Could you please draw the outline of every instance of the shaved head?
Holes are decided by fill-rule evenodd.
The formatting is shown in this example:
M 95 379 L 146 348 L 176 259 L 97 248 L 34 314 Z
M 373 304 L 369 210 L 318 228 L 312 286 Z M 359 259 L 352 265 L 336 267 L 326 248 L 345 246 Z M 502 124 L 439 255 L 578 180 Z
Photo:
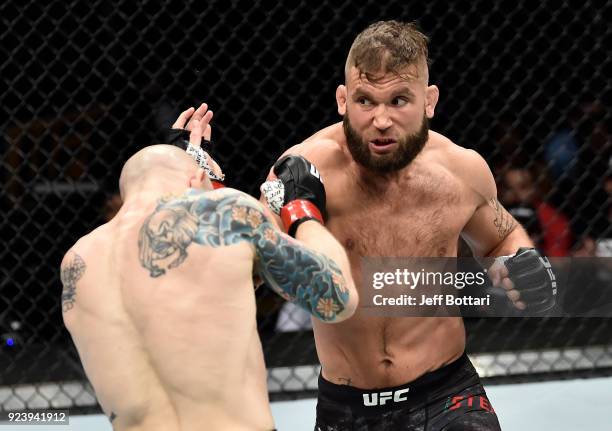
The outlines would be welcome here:
M 153 145 L 144 148 L 129 158 L 123 167 L 119 182 L 121 195 L 124 199 L 126 194 L 136 185 L 153 176 L 176 181 L 183 179 L 186 187 L 190 178 L 194 176 L 198 168 L 196 162 L 184 151 L 176 147 L 168 145 Z

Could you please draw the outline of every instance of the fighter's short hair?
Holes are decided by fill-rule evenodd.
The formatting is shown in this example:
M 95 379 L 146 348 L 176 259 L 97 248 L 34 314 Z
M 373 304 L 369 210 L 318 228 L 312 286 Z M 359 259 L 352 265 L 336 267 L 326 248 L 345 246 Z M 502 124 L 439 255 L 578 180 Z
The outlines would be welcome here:
M 347 77 L 351 67 L 356 67 L 360 74 L 365 74 L 368 79 L 377 74 L 390 72 L 400 74 L 407 66 L 416 65 L 419 75 L 423 70 L 426 75 L 429 61 L 428 56 L 428 38 L 418 27 L 416 23 L 412 22 L 407 23 L 394 20 L 388 21 L 379 21 L 372 24 L 357 35 L 349 51 L 345 66 L 345 73 Z

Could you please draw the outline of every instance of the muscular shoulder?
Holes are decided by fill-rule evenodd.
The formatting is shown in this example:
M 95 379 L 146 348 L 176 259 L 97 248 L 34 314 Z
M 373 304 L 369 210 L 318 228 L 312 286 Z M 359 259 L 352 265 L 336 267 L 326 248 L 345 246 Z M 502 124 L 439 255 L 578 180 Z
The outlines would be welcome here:
M 223 188 L 212 191 L 207 191 L 195 189 L 191 189 L 179 196 L 170 196 L 160 199 L 157 204 L 154 213 L 159 213 L 166 210 L 170 211 L 181 208 L 190 213 L 196 216 L 203 216 L 201 215 L 216 213 L 225 209 L 230 209 L 235 206 L 249 206 L 259 210 L 263 210 L 263 206 L 256 200 L 247 194 L 238 190 L 230 188 Z
M 75 261 L 85 261 L 90 255 L 95 254 L 99 255 L 106 245 L 106 239 L 110 234 L 106 232 L 109 228 L 108 224 L 104 224 L 78 240 L 76 242 L 66 253 L 63 258 L 61 264 L 62 269 Z
M 149 270 L 151 277 L 158 277 L 163 275 L 169 270 L 179 266 L 187 259 L 189 247 L 219 248 L 243 243 L 252 244 L 259 231 L 274 227 L 262 205 L 249 195 L 232 189 L 223 189 L 207 192 L 192 189 L 183 195 L 162 199 L 151 214 L 145 219 L 140 229 L 138 242 L 141 265 Z M 171 256 L 175 259 L 168 264 L 166 260 Z
M 300 155 L 316 165 L 319 170 L 324 171 L 350 161 L 350 156 L 347 152 L 344 143 L 344 134 L 341 123 L 336 123 L 316 133 L 301 143 L 289 148 L 281 157 L 288 155 Z
M 67 251 L 62 260 L 61 265 L 61 271 L 60 275 L 62 283 L 65 285 L 69 278 L 75 281 L 81 278 L 84 272 L 86 265 L 85 260 L 86 254 L 83 249 L 83 245 L 79 246 L 77 243 Z
M 487 200 L 496 197 L 496 187 L 494 179 L 490 169 L 483 157 L 476 151 L 459 146 L 441 134 L 435 132 L 431 132 L 430 138 L 434 143 L 433 147 L 435 158 L 447 168 L 450 172 L 470 189 Z
M 260 218 L 262 222 L 267 222 L 270 214 L 269 210 L 257 200 L 251 196 L 238 190 L 229 188 L 225 188 L 200 194 L 199 201 L 206 203 L 210 202 L 209 210 L 219 213 L 230 210 L 234 221 L 247 223 L 255 221 L 251 219 L 242 220 L 240 217 L 236 217 L 236 214 L 240 214 L 246 211 L 253 217 Z
M 105 226 L 104 225 L 89 234 L 81 238 L 67 251 L 62 260 L 60 270 L 60 277 L 62 284 L 62 311 L 65 313 L 73 308 L 75 303 L 77 285 L 82 283 L 87 271 L 91 264 L 91 256 L 96 256 L 96 258 L 100 258 L 103 252 L 104 242 L 101 232 Z

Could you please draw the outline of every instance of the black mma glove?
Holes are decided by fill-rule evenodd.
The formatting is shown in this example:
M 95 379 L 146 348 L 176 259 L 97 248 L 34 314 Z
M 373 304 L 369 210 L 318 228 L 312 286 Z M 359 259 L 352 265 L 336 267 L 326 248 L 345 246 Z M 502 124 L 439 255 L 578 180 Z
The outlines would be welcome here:
M 185 129 L 171 128 L 166 131 L 167 140 L 166 144 L 178 147 L 186 151 L 189 145 L 190 131 Z M 212 141 L 203 138 L 201 141 L 201 148 L 208 153 L 210 153 L 213 145 Z
M 542 256 L 535 248 L 520 248 L 515 255 L 505 259 L 504 263 L 508 271 L 508 278 L 514 283 L 514 288 L 519 292 L 520 296 L 519 300 L 525 303 L 527 312 L 539 314 L 547 311 L 554 307 L 556 300 L 557 288 L 556 279 L 551 267 L 550 263 L 547 258 Z
M 270 208 L 281 217 L 284 227 L 289 235 L 294 236 L 300 224 L 308 220 L 316 220 L 323 224 L 324 220 L 326 201 L 325 189 L 316 167 L 301 156 L 285 156 L 274 165 L 273 172 L 278 179 L 273 181 L 267 181 L 260 188 L 267 201 Z
M 215 190 L 226 186 L 223 183 L 224 179 L 224 175 L 220 176 L 216 175 L 211 168 L 208 162 L 209 155 L 212 147 L 212 142 L 202 138 L 200 147 L 195 147 L 191 145 L 189 141 L 190 135 L 190 131 L 185 129 L 170 128 L 167 132 L 167 144 L 178 147 L 186 151 L 198 164 L 201 168 L 205 170 Z

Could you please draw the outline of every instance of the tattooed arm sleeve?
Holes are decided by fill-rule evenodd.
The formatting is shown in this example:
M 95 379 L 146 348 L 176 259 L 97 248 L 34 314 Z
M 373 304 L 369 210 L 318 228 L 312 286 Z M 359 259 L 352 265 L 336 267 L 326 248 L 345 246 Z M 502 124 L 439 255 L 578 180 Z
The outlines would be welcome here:
M 350 278 L 348 283 L 336 262 L 324 254 L 318 252 L 278 230 L 273 221 L 269 219 L 259 202 L 249 197 L 235 201 L 231 211 L 233 223 L 231 231 L 232 236 L 240 234 L 241 230 L 246 228 L 251 242 L 254 246 L 256 255 L 255 270 L 257 274 L 270 287 L 283 298 L 294 303 L 320 320 L 327 322 L 338 322 L 351 316 L 354 312 L 357 302 L 357 294 Z M 223 235 L 224 243 L 234 243 L 228 235 Z M 320 234 L 331 235 L 326 231 Z
M 261 278 L 274 290 L 285 299 L 294 303 L 321 320 L 327 322 L 336 322 L 351 316 L 354 310 L 355 299 L 351 302 L 351 295 L 356 295 L 355 290 L 350 290 L 347 285 L 347 281 L 335 261 L 322 254 L 310 249 L 287 235 L 276 230 L 269 223 L 263 229 L 255 231 L 254 235 L 257 257 L 257 271 Z
M 265 213 L 260 203 L 245 194 L 229 189 L 204 194 L 195 192 L 166 201 L 160 201 L 156 209 L 145 221 L 140 231 L 138 243 L 140 264 L 149 271 L 149 276 L 153 278 L 164 276 L 168 271 L 180 267 L 189 256 L 189 248 L 193 246 L 204 246 L 216 248 L 243 242 L 251 242 L 255 251 L 255 270 L 262 279 L 283 298 L 293 302 L 316 317 L 327 322 L 341 321 L 354 312 L 356 301 L 356 292 L 347 287 L 347 281 L 336 263 L 331 259 L 306 247 L 299 242 L 279 231 Z

